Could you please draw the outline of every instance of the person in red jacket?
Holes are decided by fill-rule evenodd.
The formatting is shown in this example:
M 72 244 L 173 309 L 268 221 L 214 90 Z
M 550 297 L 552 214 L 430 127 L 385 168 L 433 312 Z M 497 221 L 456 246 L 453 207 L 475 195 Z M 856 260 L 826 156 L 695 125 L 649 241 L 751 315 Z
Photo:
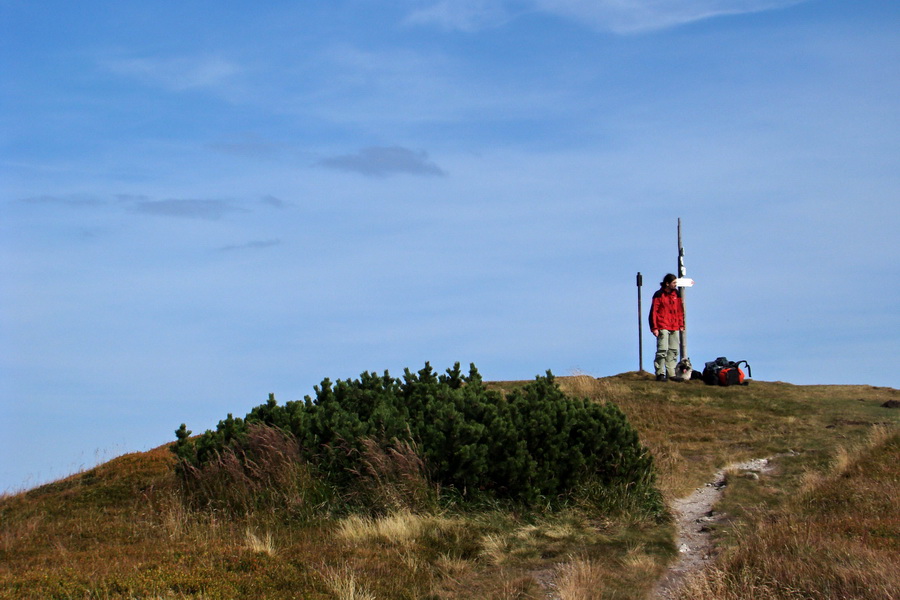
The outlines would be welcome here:
M 674 274 L 668 273 L 660 284 L 660 289 L 653 295 L 649 317 L 650 329 L 657 340 L 657 347 L 654 364 L 657 381 L 679 380 L 676 376 L 675 370 L 680 344 L 680 332 L 684 330 L 684 309 L 683 302 L 677 291 L 676 278 Z

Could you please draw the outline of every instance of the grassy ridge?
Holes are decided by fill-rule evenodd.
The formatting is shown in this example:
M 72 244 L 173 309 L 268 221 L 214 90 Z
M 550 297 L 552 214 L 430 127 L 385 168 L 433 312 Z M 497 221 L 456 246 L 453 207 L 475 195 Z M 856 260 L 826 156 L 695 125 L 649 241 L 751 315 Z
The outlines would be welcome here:
M 825 473 L 809 473 L 800 489 L 775 510 L 753 510 L 730 534 L 731 541 L 715 566 L 689 582 L 682 591 L 681 598 L 696 600 L 721 600 L 795 598 L 825 599 L 840 598 L 900 598 L 900 575 L 897 570 L 897 558 L 900 554 L 900 508 L 896 500 L 900 491 L 897 463 L 900 452 L 900 435 L 895 428 L 878 427 L 873 432 L 868 443 L 851 451 L 838 454 L 831 469 Z
M 520 514 L 495 506 L 417 514 L 400 511 L 379 520 L 321 514 L 314 520 L 288 521 L 263 510 L 238 519 L 221 512 L 191 509 L 182 502 L 167 447 L 148 452 L 123 456 L 91 470 L 40 488 L 0 499 L 0 598 L 233 598 L 384 599 L 543 598 L 551 581 L 562 598 L 643 599 L 674 554 L 672 526 L 632 515 L 600 515 L 575 505 L 556 512 Z M 898 390 L 865 386 L 806 386 L 761 382 L 738 388 L 708 387 L 698 383 L 659 384 L 644 375 L 633 373 L 598 380 L 587 376 L 558 377 L 565 392 L 599 402 L 615 401 L 655 455 L 661 491 L 668 498 L 680 497 L 705 481 L 715 469 L 736 460 L 777 455 L 777 471 L 756 481 L 734 478 L 722 504 L 734 524 L 719 531 L 724 550 L 716 566 L 703 578 L 690 582 L 692 598 L 827 598 L 831 597 L 888 598 L 900 589 L 887 557 L 897 556 L 900 524 L 895 499 L 900 496 L 897 425 L 900 413 L 880 405 L 900 398 Z M 501 391 L 522 384 L 512 382 L 488 384 Z

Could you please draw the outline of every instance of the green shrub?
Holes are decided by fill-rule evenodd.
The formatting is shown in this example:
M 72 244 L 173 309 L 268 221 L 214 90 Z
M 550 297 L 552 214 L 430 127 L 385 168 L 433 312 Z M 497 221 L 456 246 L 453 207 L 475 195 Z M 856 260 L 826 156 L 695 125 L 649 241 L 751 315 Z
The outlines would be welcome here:
M 226 454 L 240 460 L 246 474 L 260 467 L 249 439 L 253 427 L 266 426 L 280 430 L 297 443 L 297 455 L 346 497 L 361 488 L 361 478 L 377 479 L 382 490 L 384 482 L 418 477 L 466 499 L 506 499 L 529 505 L 554 502 L 565 497 L 583 499 L 585 490 L 616 489 L 644 499 L 643 504 L 655 513 L 662 510 L 661 499 L 655 489 L 652 459 L 621 411 L 614 404 L 601 404 L 566 396 L 558 387 L 551 372 L 504 395 L 486 388 L 474 364 L 464 376 L 458 364 L 438 376 L 428 363 L 415 374 L 406 369 L 402 380 L 365 372 L 356 380 L 323 381 L 315 390 L 315 397 L 279 405 L 273 395 L 241 420 L 230 415 L 213 430 L 192 439 L 184 424 L 176 433 L 175 451 L 182 460 L 182 474 L 199 473 L 222 460 Z M 410 486 L 400 497 L 420 497 L 420 486 Z M 421 460 L 410 460 L 412 448 Z M 403 461 L 389 466 L 391 456 Z

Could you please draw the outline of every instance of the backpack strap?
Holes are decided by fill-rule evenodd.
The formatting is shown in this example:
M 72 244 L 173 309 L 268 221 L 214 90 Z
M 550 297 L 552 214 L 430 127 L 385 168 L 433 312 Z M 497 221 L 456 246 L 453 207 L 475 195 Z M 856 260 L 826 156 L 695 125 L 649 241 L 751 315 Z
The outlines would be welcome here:
M 751 370 L 751 368 L 749 364 L 746 360 L 743 360 L 732 363 L 736 368 L 739 368 L 739 365 L 742 364 L 746 365 L 747 369 L 747 373 L 748 377 L 752 377 Z

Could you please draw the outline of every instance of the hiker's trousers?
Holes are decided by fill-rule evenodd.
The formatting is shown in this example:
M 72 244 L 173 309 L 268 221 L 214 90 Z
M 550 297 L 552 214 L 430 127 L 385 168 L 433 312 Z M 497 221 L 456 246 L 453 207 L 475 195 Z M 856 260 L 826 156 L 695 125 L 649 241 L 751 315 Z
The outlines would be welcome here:
M 677 363 L 680 344 L 680 331 L 659 330 L 657 338 L 657 348 L 654 361 L 655 375 L 666 375 L 670 378 L 676 376 L 675 368 Z

